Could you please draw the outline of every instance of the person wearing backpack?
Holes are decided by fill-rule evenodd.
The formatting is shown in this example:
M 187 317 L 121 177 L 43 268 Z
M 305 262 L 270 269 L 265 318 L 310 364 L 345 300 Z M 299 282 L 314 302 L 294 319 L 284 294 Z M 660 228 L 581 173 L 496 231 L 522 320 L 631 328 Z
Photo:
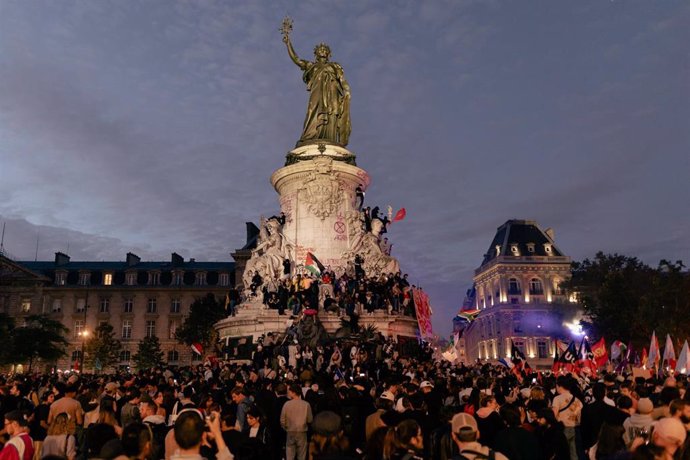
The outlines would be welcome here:
M 494 451 L 488 447 L 482 445 L 478 442 L 480 435 L 476 419 L 471 415 L 463 412 L 454 415 L 451 421 L 452 438 L 459 450 L 459 454 L 453 456 L 451 460 L 482 460 L 486 459 L 493 460 L 509 460 L 504 455 L 499 452 Z

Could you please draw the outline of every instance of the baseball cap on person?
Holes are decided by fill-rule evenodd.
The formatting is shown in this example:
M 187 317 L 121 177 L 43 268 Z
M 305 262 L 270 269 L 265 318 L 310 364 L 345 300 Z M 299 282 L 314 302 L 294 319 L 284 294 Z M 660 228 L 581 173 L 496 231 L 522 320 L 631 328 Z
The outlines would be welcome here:
M 385 399 L 390 401 L 395 402 L 395 397 L 392 392 L 388 391 L 384 391 L 380 396 L 380 399 Z
M 637 408 L 637 412 L 641 414 L 648 414 L 652 412 L 654 408 L 654 406 L 652 402 L 649 398 L 641 398 L 638 402 Z
M 471 431 L 478 432 L 478 427 L 477 423 L 475 419 L 472 415 L 462 412 L 461 413 L 455 414 L 451 420 L 452 432 L 459 433 L 462 428 L 471 428 Z
M 687 434 L 684 426 L 679 419 L 671 417 L 666 417 L 657 421 L 656 425 L 654 425 L 654 433 L 664 437 L 665 438 L 674 440 L 680 445 L 685 441 Z
M 435 386 L 429 381 L 422 381 L 420 385 L 420 389 L 426 388 L 429 387 L 433 388 Z

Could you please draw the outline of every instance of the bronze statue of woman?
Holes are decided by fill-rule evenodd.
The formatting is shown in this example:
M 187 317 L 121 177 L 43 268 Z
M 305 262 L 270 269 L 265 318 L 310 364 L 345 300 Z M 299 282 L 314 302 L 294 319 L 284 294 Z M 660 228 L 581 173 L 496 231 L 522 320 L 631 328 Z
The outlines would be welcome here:
M 297 55 L 290 40 L 291 21 L 287 17 L 283 24 L 283 40 L 287 47 L 288 53 L 293 62 L 303 71 L 303 79 L 310 94 L 302 135 L 296 146 L 319 143 L 332 143 L 345 147 L 348 143 L 351 128 L 350 117 L 350 88 L 345 78 L 342 67 L 337 63 L 329 61 L 331 52 L 329 47 L 322 43 L 316 46 L 314 50 L 315 58 L 314 62 L 300 59 Z

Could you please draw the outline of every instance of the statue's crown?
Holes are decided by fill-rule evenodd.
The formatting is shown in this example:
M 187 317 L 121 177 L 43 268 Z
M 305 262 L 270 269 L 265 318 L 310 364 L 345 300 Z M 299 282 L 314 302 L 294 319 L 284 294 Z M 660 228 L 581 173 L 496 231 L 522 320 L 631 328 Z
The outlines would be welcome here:
M 314 50 L 314 54 L 318 54 L 316 53 L 321 50 L 325 50 L 328 56 L 332 55 L 331 54 L 331 51 L 329 46 L 326 44 L 322 42 L 315 46 Z

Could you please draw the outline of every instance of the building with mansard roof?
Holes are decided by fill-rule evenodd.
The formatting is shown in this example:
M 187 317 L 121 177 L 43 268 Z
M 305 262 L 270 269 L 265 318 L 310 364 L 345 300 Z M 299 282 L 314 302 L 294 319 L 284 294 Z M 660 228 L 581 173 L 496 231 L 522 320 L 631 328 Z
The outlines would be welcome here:
M 561 287 L 563 282 L 569 279 L 571 274 L 571 259 L 555 244 L 553 230 L 541 230 L 536 222 L 525 220 L 509 220 L 498 228 L 480 266 L 475 270 L 473 287 L 468 293 L 473 310 L 478 310 L 471 321 L 461 325 L 463 353 L 469 363 L 478 360 L 492 361 L 511 356 L 512 344 L 523 353 L 533 368 L 550 368 L 555 350 L 555 338 L 564 338 L 569 335 L 564 323 L 577 316 L 577 310 Z
M 110 262 L 72 261 L 68 255 L 57 252 L 53 261 L 19 262 L 0 255 L 0 312 L 11 315 L 19 326 L 27 316 L 38 314 L 46 314 L 62 323 L 69 331 L 67 356 L 55 364 L 62 370 L 71 368 L 80 361 L 85 331 L 92 331 L 102 322 L 110 323 L 123 346 L 119 364 L 124 367 L 131 365 L 139 341 L 148 336 L 158 336 L 165 360 L 170 365 L 189 365 L 196 356 L 189 348 L 178 343 L 175 338 L 175 332 L 189 311 L 190 305 L 198 298 L 212 292 L 218 299 L 224 299 L 228 290 L 234 286 L 235 274 L 235 262 L 200 262 L 193 259 L 185 260 L 175 252 L 169 261 L 153 262 L 143 261 L 134 254 L 128 253 L 124 261 Z

